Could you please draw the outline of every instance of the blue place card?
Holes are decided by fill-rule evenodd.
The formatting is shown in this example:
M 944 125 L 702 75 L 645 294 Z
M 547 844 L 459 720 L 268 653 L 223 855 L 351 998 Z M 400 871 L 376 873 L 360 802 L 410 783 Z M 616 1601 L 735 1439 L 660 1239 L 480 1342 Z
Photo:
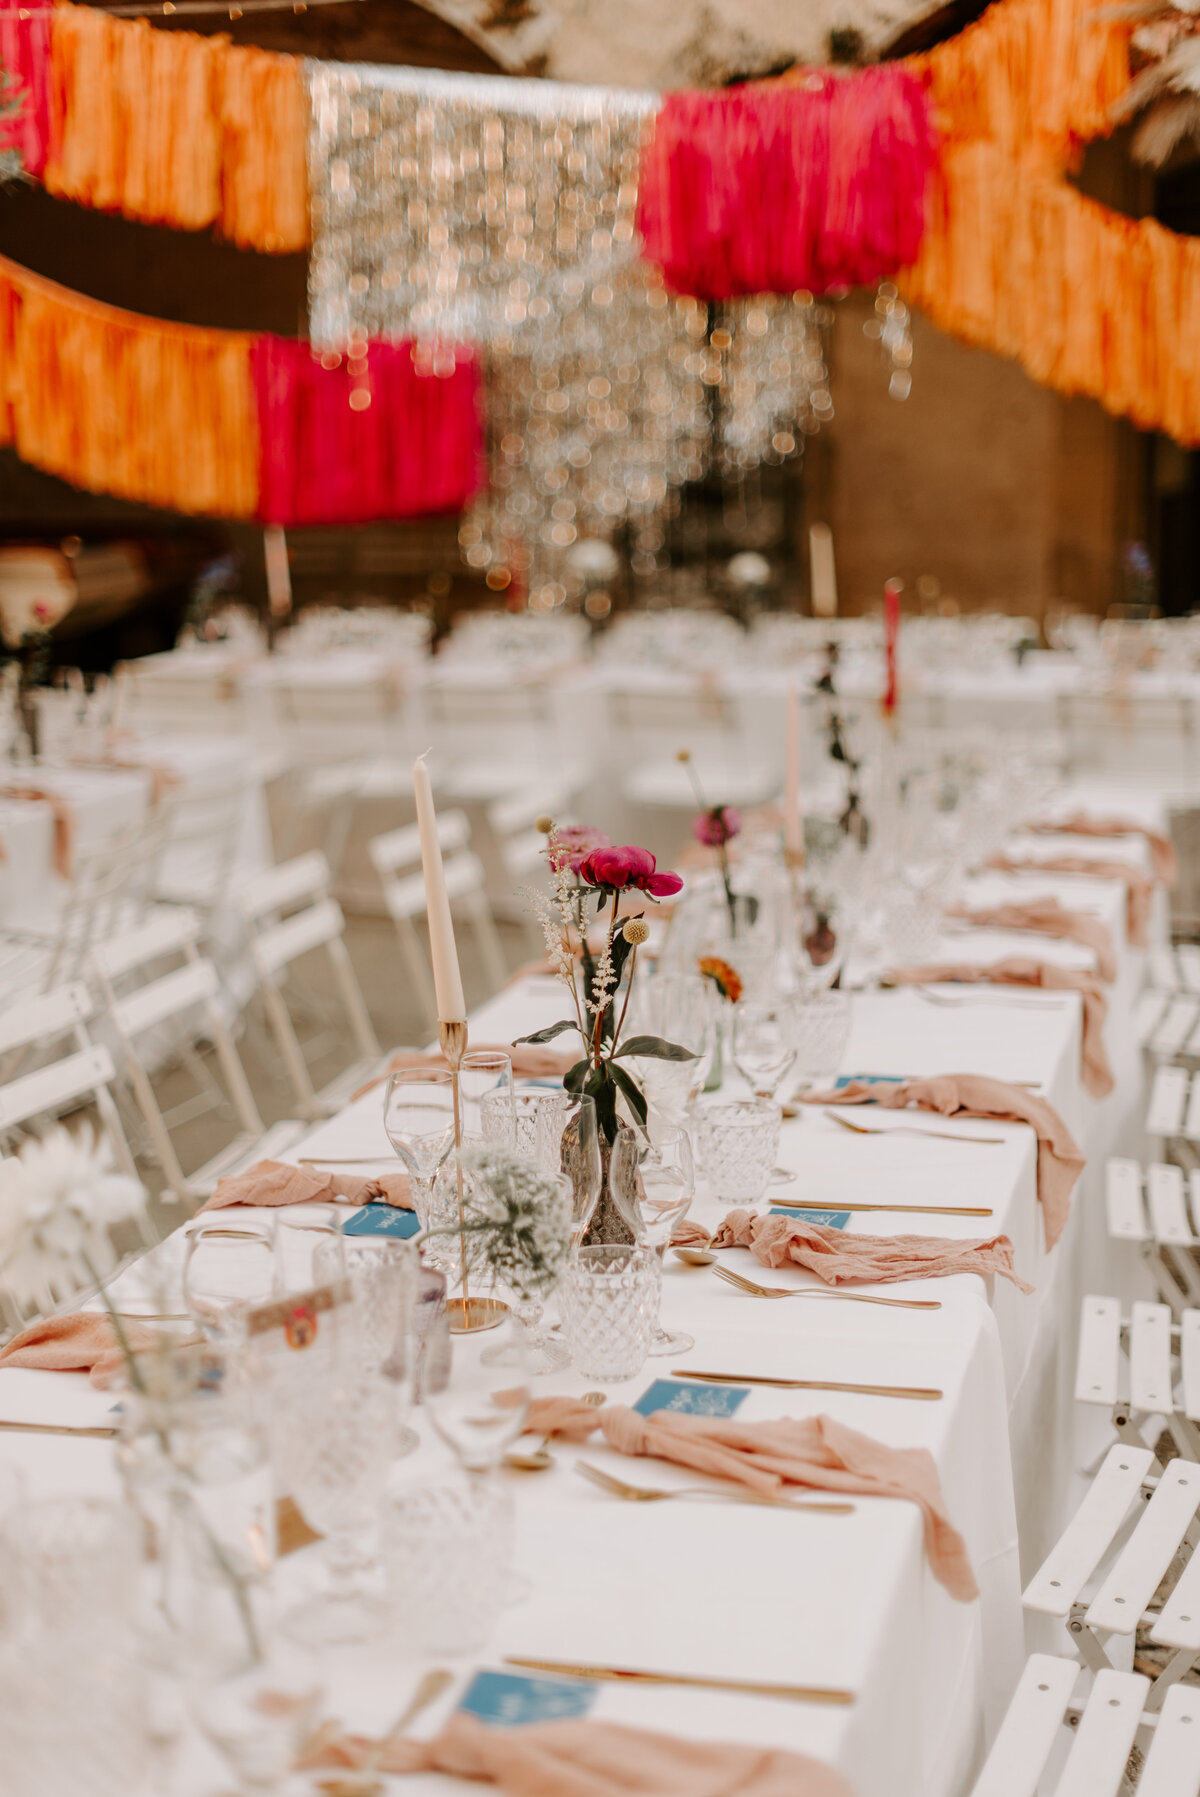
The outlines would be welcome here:
M 838 1090 L 843 1089 L 852 1083 L 878 1084 L 898 1084 L 903 1083 L 903 1076 L 896 1076 L 868 1073 L 855 1073 L 847 1075 L 840 1076 L 835 1080 L 833 1089 Z
M 376 1202 L 367 1205 L 346 1219 L 342 1226 L 343 1234 L 355 1236 L 378 1236 L 407 1239 L 418 1233 L 420 1224 L 415 1212 L 398 1208 L 386 1202 Z
M 649 1416 L 658 1411 L 665 1411 L 711 1417 L 725 1417 L 733 1415 L 750 1392 L 744 1387 L 691 1385 L 668 1379 L 655 1380 L 643 1396 L 633 1407 L 640 1415 Z
M 458 1707 L 477 1716 L 486 1722 L 501 1726 L 520 1726 L 587 1715 L 595 1700 L 598 1686 L 585 1680 L 566 1680 L 482 1670 L 474 1675 Z
M 805 1207 L 792 1207 L 781 1205 L 773 1205 L 769 1214 L 782 1215 L 794 1220 L 808 1222 L 836 1229 L 844 1229 L 850 1219 L 851 1212 L 826 1209 L 822 1210 Z

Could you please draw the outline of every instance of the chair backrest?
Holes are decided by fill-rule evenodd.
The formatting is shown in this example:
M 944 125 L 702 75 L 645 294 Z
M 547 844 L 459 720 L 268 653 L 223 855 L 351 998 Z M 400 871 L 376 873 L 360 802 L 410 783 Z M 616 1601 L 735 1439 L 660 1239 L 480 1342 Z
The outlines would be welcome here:
M 551 714 L 549 694 L 545 684 L 516 677 L 493 685 L 466 681 L 458 682 L 444 676 L 428 683 L 424 695 L 426 712 L 432 724 L 456 727 L 542 725 L 549 722 Z
M 241 887 L 238 900 L 250 934 L 252 951 L 268 1012 L 303 1114 L 313 1115 L 316 1099 L 302 1049 L 284 995 L 280 978 L 301 955 L 323 948 L 334 972 L 353 1039 L 361 1056 L 375 1059 L 382 1053 L 343 939 L 345 921 L 340 906 L 329 895 L 330 869 L 323 853 L 312 851 L 255 876 Z
M 158 883 L 163 893 L 186 892 L 188 902 L 214 904 L 224 897 L 235 859 L 248 790 L 247 774 L 239 770 L 188 783 L 168 796 L 162 823 L 163 842 Z
M 195 1038 L 194 1016 L 198 1010 L 203 1019 L 202 1035 L 212 1042 L 238 1122 L 246 1135 L 261 1136 L 264 1128 L 221 1007 L 221 982 L 214 964 L 197 952 L 202 925 L 196 913 L 181 907 L 159 910 L 144 927 L 98 945 L 92 952 L 92 967 L 122 1047 L 126 1071 L 170 1191 L 178 1198 L 193 1195 L 149 1074 L 141 1038 L 192 1013 L 190 1044 Z M 163 962 L 181 959 L 182 964 L 164 971 Z
M 230 661 L 216 667 L 204 654 L 194 658 L 183 653 L 173 656 L 169 670 L 163 666 L 127 663 L 122 673 L 123 705 L 140 724 L 162 722 L 174 729 L 208 734 L 222 732 L 238 733 L 242 725 L 243 705 L 238 669 Z
M 0 1013 L 0 1058 L 5 1059 L 24 1049 L 36 1049 L 41 1064 L 30 1072 L 20 1073 L 0 1086 L 0 1138 L 38 1118 L 55 1118 L 86 1100 L 93 1101 L 122 1171 L 136 1178 L 136 1170 L 111 1092 L 114 1069 L 108 1048 L 92 1042 L 86 1026 L 94 1011 L 90 994 L 81 982 L 21 1000 Z

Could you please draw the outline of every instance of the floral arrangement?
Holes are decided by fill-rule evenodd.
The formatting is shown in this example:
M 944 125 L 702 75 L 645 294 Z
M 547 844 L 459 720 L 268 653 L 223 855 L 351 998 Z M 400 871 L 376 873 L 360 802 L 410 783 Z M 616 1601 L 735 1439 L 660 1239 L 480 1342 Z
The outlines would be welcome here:
M 91 1280 L 101 1287 L 117 1261 L 108 1231 L 117 1224 L 140 1216 L 146 1196 L 138 1181 L 115 1172 L 111 1146 L 85 1125 L 75 1136 L 62 1127 L 24 1144 L 18 1154 L 0 1161 L 0 1288 L 21 1308 L 52 1302 Z
M 867 846 L 869 835 L 868 821 L 862 810 L 859 780 L 862 762 L 853 756 L 845 736 L 845 725 L 837 704 L 835 677 L 839 656 L 839 646 L 835 640 L 826 645 L 826 667 L 816 684 L 816 690 L 824 694 L 829 701 L 827 716 L 827 729 L 830 759 L 845 766 L 847 774 L 847 802 L 837 822 L 844 837 L 854 840 L 863 848 Z
M 21 149 L 13 141 L 13 133 L 25 111 L 25 92 L 19 80 L 0 63 L 0 183 L 27 178 Z
M 445 1232 L 463 1238 L 464 1252 L 482 1261 L 498 1279 L 526 1300 L 553 1287 L 561 1275 L 571 1246 L 571 1214 L 557 1181 L 530 1161 L 498 1148 L 483 1148 L 464 1157 L 464 1169 L 471 1177 L 473 1190 L 465 1199 L 462 1223 Z M 416 1241 L 438 1231 L 426 1231 Z
M 556 827 L 549 819 L 539 820 L 549 826 L 546 853 L 554 895 L 527 894 L 542 924 L 550 966 L 570 993 L 574 1014 L 520 1040 L 541 1045 L 570 1030 L 579 1031 L 584 1054 L 568 1071 L 563 1082 L 568 1091 L 593 1097 L 600 1129 L 608 1144 L 617 1139 L 617 1099 L 622 1096 L 638 1123 L 646 1122 L 648 1102 L 623 1061 L 631 1057 L 684 1061 L 696 1058 L 689 1050 L 654 1036 L 622 1037 L 639 947 L 649 938 L 643 909 L 621 914 L 621 904 L 638 894 L 653 902 L 679 893 L 684 882 L 677 873 L 658 870 L 655 855 L 640 847 L 614 845 L 599 832 L 583 826 Z M 588 941 L 589 914 L 594 900 L 597 919 L 609 912 L 601 951 L 595 955 Z
M 736 910 L 728 845 L 742 831 L 742 816 L 734 807 L 719 805 L 712 806 L 707 803 L 689 749 L 680 749 L 676 758 L 686 767 L 693 790 L 702 811 L 693 819 L 692 834 L 698 842 L 717 851 L 732 935 L 736 934 Z
M 743 983 L 735 968 L 727 961 L 715 955 L 700 956 L 697 965 L 700 975 L 713 983 L 722 999 L 731 1004 L 736 1004 L 740 1001 L 743 990 Z

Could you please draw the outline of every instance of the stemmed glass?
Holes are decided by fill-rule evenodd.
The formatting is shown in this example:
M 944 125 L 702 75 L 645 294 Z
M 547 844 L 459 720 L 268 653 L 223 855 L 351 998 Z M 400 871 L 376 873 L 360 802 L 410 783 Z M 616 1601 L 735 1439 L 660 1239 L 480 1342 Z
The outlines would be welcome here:
M 388 1139 L 409 1172 L 415 1211 L 423 1228 L 429 1226 L 433 1181 L 454 1146 L 453 1076 L 448 1068 L 422 1068 L 399 1069 L 388 1078 L 384 1101 L 384 1126 Z
M 321 1243 L 312 1259 L 317 1283 L 330 1284 L 344 1277 L 349 1281 L 361 1343 L 364 1368 L 376 1372 L 393 1385 L 397 1431 L 395 1447 L 397 1457 L 416 1450 L 420 1438 L 404 1421 L 412 1399 L 413 1328 L 418 1256 L 409 1242 L 383 1237 L 349 1237 L 341 1235 Z
M 735 1006 L 733 1020 L 733 1053 L 736 1066 L 756 1095 L 774 1100 L 781 1085 L 795 1063 L 797 1051 L 794 1011 L 789 1003 L 746 1001 Z
M 508 1353 L 502 1370 L 489 1359 L 480 1332 L 449 1333 L 444 1315 L 434 1324 L 434 1336 L 445 1334 L 434 1353 L 427 1347 L 423 1363 L 422 1400 L 433 1426 L 473 1482 L 482 1479 L 499 1465 L 502 1456 L 523 1431 L 530 1395 L 526 1366 L 524 1329 L 513 1315 L 507 1316 L 485 1339 L 490 1347 L 499 1333 Z
M 620 1132 L 613 1150 L 611 1189 L 614 1202 L 639 1246 L 655 1250 L 661 1263 L 675 1228 L 689 1209 L 695 1190 L 694 1162 L 690 1137 L 685 1129 L 669 1127 L 655 1130 L 651 1136 L 634 1129 Z M 665 1331 L 659 1322 L 647 1350 L 651 1356 L 682 1353 L 694 1346 L 694 1339 L 685 1333 Z
M 268 1425 L 274 1462 L 284 1490 L 290 1494 L 310 1525 L 325 1537 L 324 1556 L 331 1576 L 329 1590 L 295 1607 L 283 1624 L 296 1639 L 315 1646 L 365 1640 L 385 1624 L 386 1615 L 377 1590 L 377 1539 L 384 1488 L 396 1446 L 398 1418 L 394 1383 L 369 1361 L 353 1304 L 345 1304 L 323 1314 L 319 1338 L 303 1351 L 277 1355 L 271 1363 Z
M 189 1236 L 182 1276 L 182 1292 L 186 1310 L 208 1340 L 224 1344 L 239 1335 L 241 1316 L 246 1306 L 270 1296 L 275 1283 L 275 1231 L 273 1223 L 248 1220 L 235 1224 L 217 1221 L 200 1225 Z

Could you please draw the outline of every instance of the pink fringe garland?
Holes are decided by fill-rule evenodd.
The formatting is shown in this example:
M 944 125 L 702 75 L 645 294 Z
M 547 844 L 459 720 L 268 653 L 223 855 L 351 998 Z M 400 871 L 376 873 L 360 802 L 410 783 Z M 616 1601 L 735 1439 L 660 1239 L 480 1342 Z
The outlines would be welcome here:
M 931 107 L 924 83 L 899 65 L 882 65 L 846 77 L 815 71 L 800 85 L 752 86 L 719 92 L 683 92 L 667 95 L 643 154 L 638 219 L 646 256 L 661 266 L 672 289 L 715 301 L 745 294 L 872 284 L 914 261 L 924 232 L 927 182 L 938 152 Z
M 51 146 L 53 116 L 50 101 L 50 11 L 40 10 L 26 20 L 19 17 L 19 0 L 0 0 L 0 67 L 20 88 L 21 112 L 16 118 L 0 122 L 0 149 L 20 151 L 25 173 L 32 177 L 42 177 Z M 5 98 L 10 100 L 16 97 L 11 87 Z
M 256 340 L 251 351 L 261 450 L 259 514 L 264 521 L 286 525 L 354 522 L 460 511 L 483 484 L 484 470 L 477 363 L 468 350 L 438 349 L 433 370 L 416 366 L 411 343 L 371 343 L 364 358 L 322 356 L 305 341 L 263 336 Z

